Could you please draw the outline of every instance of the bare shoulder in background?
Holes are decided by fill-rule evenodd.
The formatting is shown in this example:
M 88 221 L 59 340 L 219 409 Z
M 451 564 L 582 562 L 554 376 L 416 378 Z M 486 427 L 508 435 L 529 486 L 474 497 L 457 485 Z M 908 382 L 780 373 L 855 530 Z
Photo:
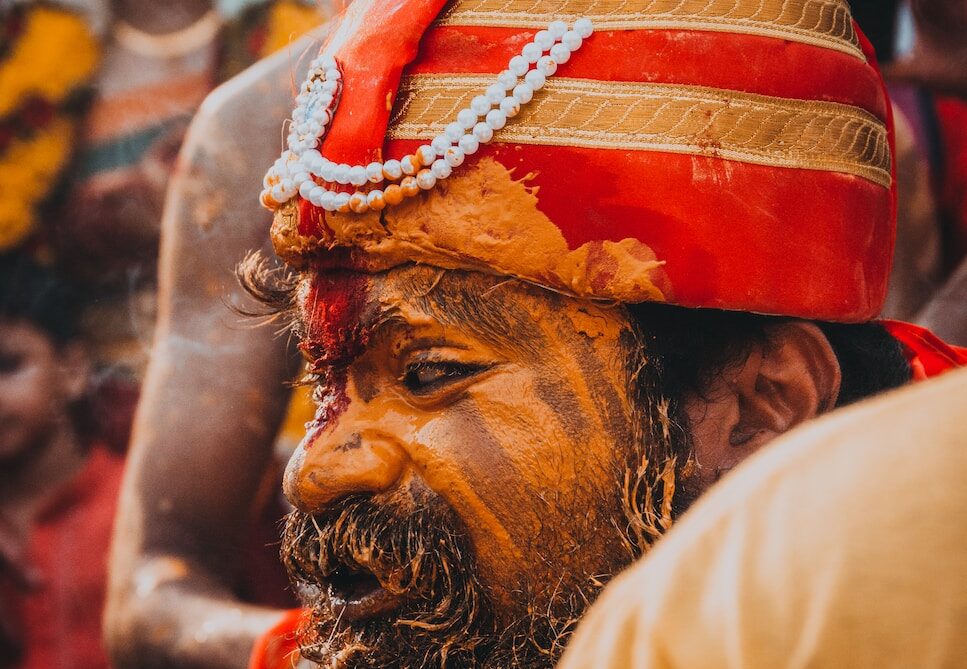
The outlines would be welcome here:
M 242 293 L 234 278 L 234 267 L 248 251 L 264 246 L 269 219 L 252 196 L 279 147 L 278 124 L 287 116 L 292 78 L 302 76 L 300 55 L 322 35 L 323 29 L 232 78 L 208 97 L 191 126 L 170 186 L 162 227 L 158 327 L 133 438 L 130 463 L 124 483 L 114 549 L 106 633 L 117 667 L 244 667 L 254 638 L 275 622 L 281 610 L 241 603 L 236 595 L 240 576 L 239 551 L 250 531 L 250 512 L 271 459 L 273 440 L 289 396 L 283 384 L 294 372 L 284 341 L 275 336 L 272 328 L 254 328 L 227 305 L 242 304 Z

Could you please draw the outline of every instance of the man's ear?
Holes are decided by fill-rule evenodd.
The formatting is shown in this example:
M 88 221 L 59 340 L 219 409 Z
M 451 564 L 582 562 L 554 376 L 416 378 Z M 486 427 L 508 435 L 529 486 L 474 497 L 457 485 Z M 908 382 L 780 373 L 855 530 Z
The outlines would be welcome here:
M 804 322 L 789 322 L 769 328 L 766 333 L 768 340 L 759 349 L 759 356 L 751 356 L 733 383 L 740 409 L 738 420 L 730 435 L 730 444 L 735 447 L 755 440 L 757 447 L 803 422 L 832 409 L 836 404 L 841 382 L 841 370 L 837 359 L 827 338 L 815 324 Z
M 829 341 L 817 326 L 809 322 L 793 321 L 768 328 L 765 342 L 753 346 L 746 357 L 730 366 L 712 382 L 703 397 L 689 402 L 686 407 L 691 425 L 696 458 L 703 482 L 709 484 L 766 443 L 803 422 L 832 409 L 836 405 L 841 381 L 840 367 Z

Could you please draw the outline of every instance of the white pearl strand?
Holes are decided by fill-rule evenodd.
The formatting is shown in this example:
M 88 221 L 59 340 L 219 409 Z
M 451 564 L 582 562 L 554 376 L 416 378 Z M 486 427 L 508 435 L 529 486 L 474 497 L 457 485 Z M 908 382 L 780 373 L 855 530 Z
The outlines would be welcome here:
M 433 141 L 400 159 L 361 165 L 336 164 L 321 155 L 317 148 L 333 116 L 341 87 L 341 76 L 333 57 L 320 57 L 313 61 L 303 92 L 298 96 L 288 140 L 288 148 L 268 171 L 260 199 L 267 208 L 274 210 L 298 194 L 323 210 L 361 213 L 397 204 L 405 198 L 433 188 L 437 182 L 446 178 L 483 144 L 490 142 L 494 136 L 533 96 L 593 31 L 591 20 L 583 18 L 576 21 L 570 30 L 564 21 L 554 21 L 510 60 L 508 66 L 482 94 L 475 97 Z M 351 185 L 358 188 L 353 194 L 331 190 L 316 183 L 314 176 L 329 184 Z M 385 181 L 395 182 L 383 189 L 357 190 L 360 186 L 381 184 Z
M 341 90 L 341 74 L 334 59 L 330 56 L 319 56 L 311 62 L 309 73 L 301 91 L 296 98 L 297 105 L 292 114 L 292 122 L 287 141 L 288 148 L 268 171 L 263 181 L 264 188 L 259 199 L 266 206 L 272 209 L 294 197 L 304 183 L 313 183 L 308 169 L 297 169 L 302 165 L 305 152 L 318 146 L 321 138 L 325 136 L 335 110 Z

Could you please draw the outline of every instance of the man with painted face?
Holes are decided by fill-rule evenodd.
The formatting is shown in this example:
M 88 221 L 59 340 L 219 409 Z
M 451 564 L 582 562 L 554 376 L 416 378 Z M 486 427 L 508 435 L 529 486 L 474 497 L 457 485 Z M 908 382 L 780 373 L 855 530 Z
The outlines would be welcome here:
M 286 526 L 282 556 L 308 607 L 299 634 L 302 656 L 325 666 L 550 666 L 599 586 L 647 549 L 707 486 L 767 441 L 814 416 L 956 362 L 959 354 L 911 326 L 870 322 L 882 305 L 892 248 L 894 211 L 889 108 L 869 47 L 852 22 L 845 0 L 662 3 L 644 0 L 614 5 L 573 0 L 540 3 L 497 0 L 360 0 L 351 7 L 300 89 L 285 151 L 266 176 L 261 202 L 276 213 L 271 233 L 277 255 L 298 272 L 282 274 L 254 255 L 239 270 L 248 290 L 294 324 L 316 393 L 319 413 L 287 468 L 284 490 L 296 509 Z M 285 655 L 291 619 L 254 650 L 253 667 Z

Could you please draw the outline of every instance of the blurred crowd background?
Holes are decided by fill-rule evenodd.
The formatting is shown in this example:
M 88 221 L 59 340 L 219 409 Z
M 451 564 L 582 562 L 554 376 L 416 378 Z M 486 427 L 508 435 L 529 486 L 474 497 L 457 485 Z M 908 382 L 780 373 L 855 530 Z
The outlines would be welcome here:
M 105 667 L 99 627 L 111 525 L 133 413 L 150 351 L 156 301 L 156 265 L 166 190 L 187 125 L 209 91 L 331 17 L 340 8 L 308 0 L 22 0 L 0 0 L 0 667 Z M 953 289 L 967 280 L 967 1 L 908 3 L 886 0 L 853 0 L 855 18 L 873 42 L 888 78 L 896 112 L 899 225 L 893 279 L 884 316 L 925 323 L 954 343 L 967 345 L 950 305 L 963 293 Z M 266 532 L 253 540 L 252 565 L 274 563 L 273 530 L 284 509 L 272 481 L 252 512 L 265 519 Z M 297 402 L 279 440 L 280 461 L 297 440 L 305 402 Z M 284 606 L 289 598 L 280 578 L 257 581 L 272 592 L 246 592 L 240 596 Z M 252 183 L 252 207 L 257 207 L 258 183 Z
M 328 19 L 330 6 L 298 0 L 165 0 L 84 0 L 1 2 L 0 7 L 0 667 L 107 667 L 100 631 L 108 547 L 133 414 L 150 352 L 156 303 L 156 265 L 165 192 L 184 133 L 200 104 L 216 86 Z M 254 579 L 245 599 L 282 606 L 291 603 L 271 544 L 282 510 L 276 477 L 252 512 L 265 519 L 264 530 L 252 539 L 251 571 L 271 577 Z

